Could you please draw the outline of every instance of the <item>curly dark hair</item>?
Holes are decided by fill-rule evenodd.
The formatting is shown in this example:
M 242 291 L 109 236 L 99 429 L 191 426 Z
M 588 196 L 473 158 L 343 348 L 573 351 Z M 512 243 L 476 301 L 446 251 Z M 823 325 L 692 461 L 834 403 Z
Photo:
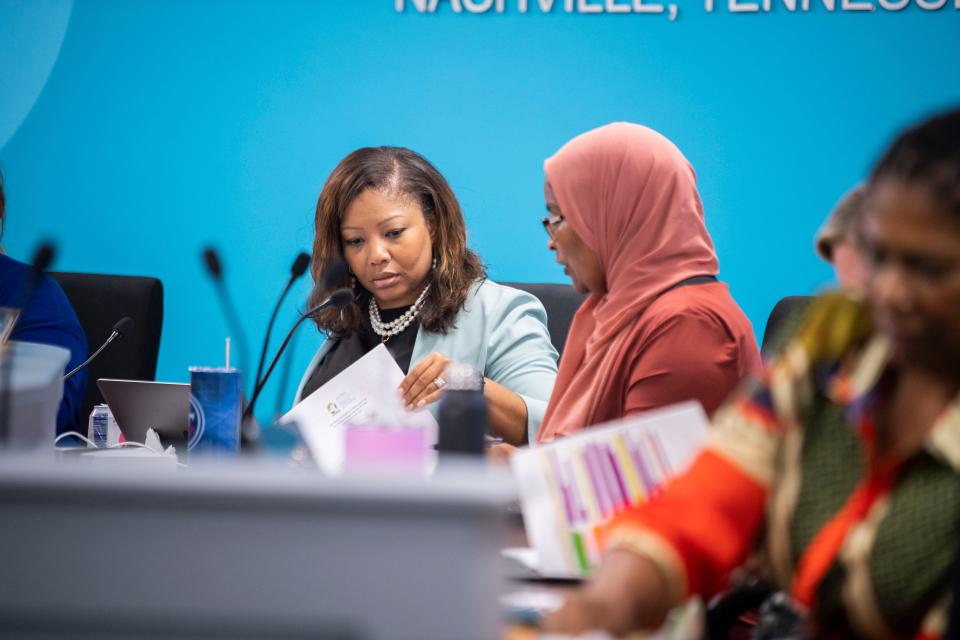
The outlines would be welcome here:
M 946 210 L 960 217 L 960 109 L 954 109 L 927 119 L 901 133 L 878 162 L 872 172 L 870 180 L 871 186 L 885 179 L 894 179 L 906 182 L 925 182 L 933 195 Z
M 344 260 L 341 233 L 341 225 L 347 208 L 364 191 L 372 189 L 409 199 L 419 205 L 432 232 L 433 254 L 437 263 L 433 275 L 433 282 L 419 317 L 421 326 L 428 331 L 445 334 L 452 327 L 456 316 L 464 304 L 470 287 L 487 275 L 479 257 L 467 247 L 465 225 L 460 206 L 449 185 L 437 169 L 422 156 L 407 148 L 383 146 L 361 148 L 347 155 L 330 174 L 319 196 L 315 216 L 315 235 L 311 271 L 315 285 L 307 301 L 310 307 L 316 306 L 336 289 L 350 286 L 348 273 L 341 282 L 325 284 L 323 275 L 333 263 Z M 360 328 L 362 315 L 372 295 L 358 283 L 354 287 L 355 302 L 339 309 L 329 309 L 313 317 L 318 329 L 338 336 Z

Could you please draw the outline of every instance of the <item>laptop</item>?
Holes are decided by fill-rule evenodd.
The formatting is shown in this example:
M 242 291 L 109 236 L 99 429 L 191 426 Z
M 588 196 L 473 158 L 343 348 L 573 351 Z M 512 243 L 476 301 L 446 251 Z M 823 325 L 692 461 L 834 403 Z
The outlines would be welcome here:
M 126 440 L 143 443 L 149 428 L 153 428 L 159 435 L 164 445 L 180 443 L 185 443 L 188 439 L 190 395 L 190 384 L 100 378 L 97 384 L 117 423 Z

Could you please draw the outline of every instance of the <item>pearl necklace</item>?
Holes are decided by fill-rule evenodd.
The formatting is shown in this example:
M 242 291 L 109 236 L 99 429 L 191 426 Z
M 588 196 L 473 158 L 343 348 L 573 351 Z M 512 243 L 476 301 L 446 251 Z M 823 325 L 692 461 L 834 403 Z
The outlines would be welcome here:
M 418 315 L 424 304 L 426 296 L 430 288 L 430 284 L 427 284 L 412 306 L 406 312 L 396 319 L 388 323 L 382 321 L 376 300 L 371 296 L 369 304 L 369 315 L 372 327 L 375 333 L 381 338 L 381 342 L 385 342 L 390 338 L 404 331 L 413 321 Z

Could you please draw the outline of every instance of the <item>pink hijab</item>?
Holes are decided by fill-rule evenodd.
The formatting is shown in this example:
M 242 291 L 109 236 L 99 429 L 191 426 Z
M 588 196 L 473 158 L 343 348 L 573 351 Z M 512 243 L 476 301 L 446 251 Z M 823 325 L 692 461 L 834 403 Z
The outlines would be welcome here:
M 608 395 L 623 393 L 609 384 L 610 373 L 628 366 L 629 348 L 641 327 L 641 315 L 654 299 L 677 283 L 694 276 L 718 274 L 718 261 L 704 222 L 703 207 L 697 190 L 695 172 L 681 152 L 665 137 L 649 128 L 629 123 L 615 123 L 589 131 L 568 142 L 543 164 L 546 176 L 566 222 L 598 256 L 606 278 L 607 294 L 591 294 L 575 314 L 568 336 L 552 396 L 537 439 L 543 443 L 591 425 L 598 408 L 613 400 Z

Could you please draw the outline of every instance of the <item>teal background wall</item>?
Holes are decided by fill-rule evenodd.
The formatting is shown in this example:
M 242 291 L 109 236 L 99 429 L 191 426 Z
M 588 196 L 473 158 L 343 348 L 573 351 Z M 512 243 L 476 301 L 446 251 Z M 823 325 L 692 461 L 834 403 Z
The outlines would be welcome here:
M 542 161 L 570 137 L 611 120 L 633 120 L 656 128 L 675 141 L 697 169 L 708 225 L 720 254 L 721 274 L 761 335 L 769 308 L 783 295 L 813 292 L 832 276 L 812 252 L 812 236 L 838 196 L 867 173 L 870 163 L 898 128 L 934 110 L 960 103 L 960 12 L 952 0 L 936 12 L 912 4 L 902 11 L 828 11 L 817 1 L 808 12 L 788 12 L 779 1 L 767 12 L 731 14 L 722 2 L 709 14 L 702 4 L 680 0 L 678 16 L 568 14 L 559 0 L 547 15 L 532 1 L 526 15 L 510 0 L 503 14 L 455 12 L 447 0 L 431 16 L 418 13 L 412 1 L 399 13 L 393 0 L 226 1 L 202 0 L 0 0 L 0 165 L 6 177 L 9 222 L 2 242 L 10 255 L 28 261 L 36 242 L 53 237 L 59 246 L 57 270 L 153 275 L 164 280 L 167 304 L 158 378 L 184 382 L 189 364 L 220 364 L 227 329 L 199 260 L 201 248 L 211 242 L 223 251 L 227 277 L 254 345 L 259 342 L 268 314 L 296 251 L 311 247 L 313 210 L 321 185 L 339 158 L 360 145 L 400 144 L 421 151 L 443 171 L 463 203 L 472 246 L 482 254 L 494 279 L 562 282 L 565 278 L 548 253 L 542 228 Z M 299 338 L 292 368 L 298 379 L 320 339 L 310 326 Z M 281 335 L 309 290 L 305 279 L 281 313 Z M 275 379 L 261 406 L 261 418 L 269 417 L 274 405 Z

